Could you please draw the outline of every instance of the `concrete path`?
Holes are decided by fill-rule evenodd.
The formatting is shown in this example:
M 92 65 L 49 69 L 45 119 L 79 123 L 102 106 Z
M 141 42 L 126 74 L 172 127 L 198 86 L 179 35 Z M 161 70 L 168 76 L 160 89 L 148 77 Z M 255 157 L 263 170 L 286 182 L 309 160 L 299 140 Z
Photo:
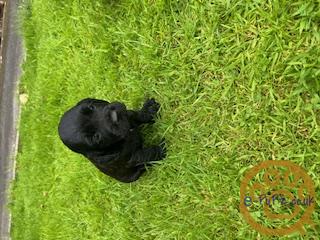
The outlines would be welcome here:
M 22 60 L 22 43 L 17 31 L 18 27 L 17 20 L 17 13 L 18 5 L 20 0 L 6 0 L 6 7 L 4 24 L 3 55 L 3 63 L 0 74 L 0 240 L 6 240 L 10 239 L 10 229 L 11 217 L 7 207 L 8 201 L 8 189 L 11 183 L 14 178 L 15 160 L 18 139 L 17 126 L 19 117 L 18 96 L 18 84 L 21 71 L 20 69 Z

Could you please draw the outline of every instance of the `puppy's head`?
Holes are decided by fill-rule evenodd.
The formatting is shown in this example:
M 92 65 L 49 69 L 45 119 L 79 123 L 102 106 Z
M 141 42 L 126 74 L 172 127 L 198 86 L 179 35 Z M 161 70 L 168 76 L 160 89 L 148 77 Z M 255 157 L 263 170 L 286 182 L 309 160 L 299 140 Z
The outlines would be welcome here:
M 102 151 L 113 144 L 118 142 L 125 138 L 129 130 L 130 126 L 127 116 L 127 113 L 125 105 L 119 102 L 108 103 L 106 101 L 94 99 L 84 99 L 75 106 L 65 112 L 60 121 L 58 129 L 59 135 L 64 144 L 72 150 L 79 153 L 85 154 L 91 151 Z

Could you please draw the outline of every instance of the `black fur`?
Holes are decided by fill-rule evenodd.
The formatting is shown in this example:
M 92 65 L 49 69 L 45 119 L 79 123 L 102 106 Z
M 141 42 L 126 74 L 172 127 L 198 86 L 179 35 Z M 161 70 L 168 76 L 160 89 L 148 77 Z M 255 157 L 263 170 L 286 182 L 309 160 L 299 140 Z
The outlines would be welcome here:
M 139 111 L 127 110 L 125 104 L 118 102 L 109 103 L 108 101 L 87 98 L 82 100 L 75 106 L 68 110 L 61 118 L 58 129 L 59 135 L 64 144 L 73 151 L 81 154 L 88 158 L 96 167 L 104 173 L 122 182 L 132 182 L 138 179 L 145 170 L 146 165 L 151 165 L 152 161 L 157 161 L 162 159 L 166 156 L 166 151 L 164 141 L 159 145 L 147 147 L 143 147 L 143 142 L 139 130 L 139 125 L 147 123 L 153 123 L 160 106 L 154 99 L 147 100 Z

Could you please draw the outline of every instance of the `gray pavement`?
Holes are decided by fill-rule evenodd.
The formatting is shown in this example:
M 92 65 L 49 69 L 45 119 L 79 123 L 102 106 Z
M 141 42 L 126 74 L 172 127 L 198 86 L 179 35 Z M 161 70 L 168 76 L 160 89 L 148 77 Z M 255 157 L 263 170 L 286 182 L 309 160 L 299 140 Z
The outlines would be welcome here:
M 8 194 L 8 190 L 13 179 L 14 179 L 15 159 L 17 149 L 18 135 L 17 129 L 19 116 L 18 93 L 18 84 L 21 71 L 20 69 L 22 60 L 22 43 L 17 31 L 18 27 L 17 20 L 17 12 L 19 0 L 6 0 L 6 7 L 4 28 L 3 51 L 3 63 L 0 74 L 0 239 L 5 240 L 10 239 L 10 229 L 11 217 L 7 205 L 9 200 Z

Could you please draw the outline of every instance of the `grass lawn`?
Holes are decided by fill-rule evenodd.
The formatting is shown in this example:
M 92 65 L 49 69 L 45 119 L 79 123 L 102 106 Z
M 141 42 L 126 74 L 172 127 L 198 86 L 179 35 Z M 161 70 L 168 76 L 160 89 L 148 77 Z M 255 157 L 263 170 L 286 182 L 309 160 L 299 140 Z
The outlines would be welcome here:
M 23 106 L 20 130 L 21 139 L 17 162 L 17 177 L 13 187 L 11 208 L 13 216 L 12 237 L 17 240 L 52 239 L 134 240 L 147 239 L 167 240 L 174 239 L 265 239 L 244 220 L 239 211 L 241 179 L 245 170 L 265 160 L 289 160 L 303 167 L 314 180 L 318 199 L 320 195 L 319 187 L 320 157 L 320 6 L 317 0 L 295 1 L 276 0 L 272 1 L 219 0 L 207 1 L 131 0 L 61 1 L 30 0 L 30 5 L 23 7 L 21 11 L 27 56 L 20 90 L 29 96 L 29 101 Z M 130 108 L 139 108 L 146 97 L 154 97 L 162 104 L 161 117 L 153 127 L 147 127 L 144 132 L 147 144 L 158 143 L 163 136 L 167 139 L 168 157 L 133 184 L 122 184 L 101 173 L 85 158 L 68 150 L 58 138 L 57 127 L 60 117 L 66 109 L 85 97 L 124 101 Z M 292 239 L 317 239 L 320 234 L 319 200 L 312 218 L 316 225 L 315 230 L 306 224 L 307 238 L 291 235 Z

